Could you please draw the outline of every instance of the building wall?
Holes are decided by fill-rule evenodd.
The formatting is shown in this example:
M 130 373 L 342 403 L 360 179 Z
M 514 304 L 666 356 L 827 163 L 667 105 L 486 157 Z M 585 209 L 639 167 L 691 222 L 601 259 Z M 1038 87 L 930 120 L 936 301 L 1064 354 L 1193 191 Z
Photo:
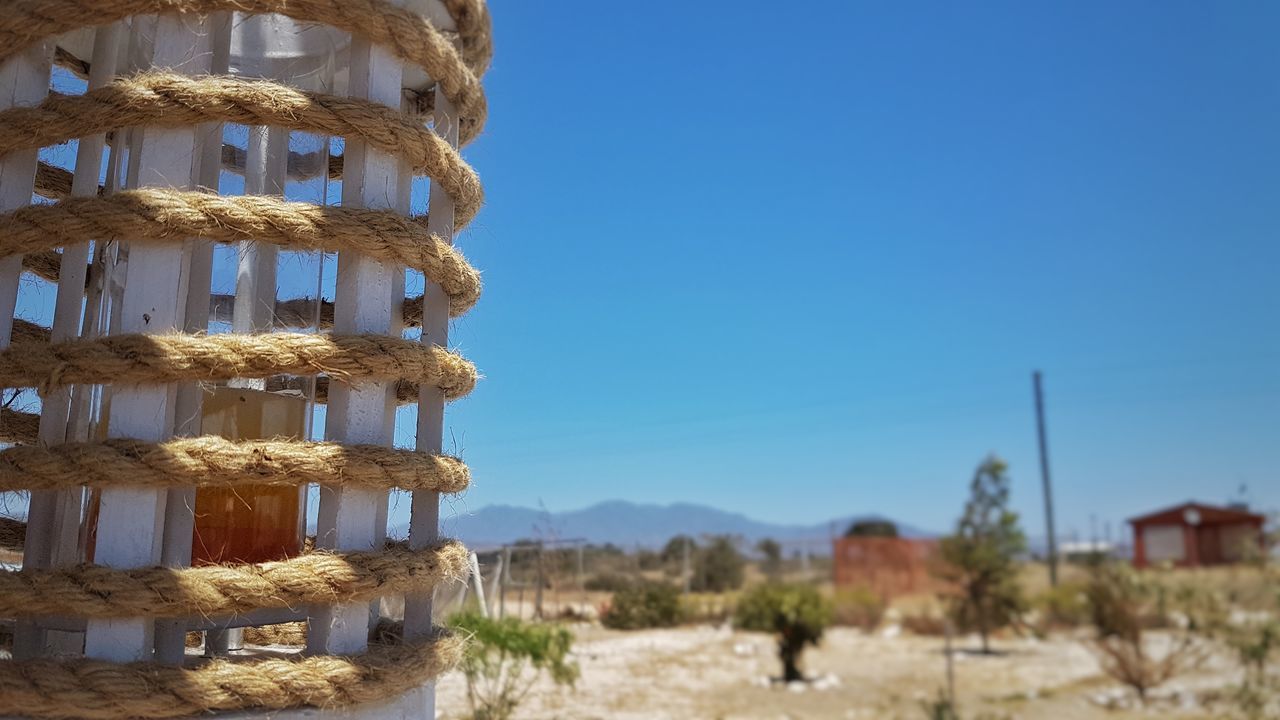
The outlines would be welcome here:
M 937 541 L 899 538 L 863 537 L 844 537 L 833 542 L 833 563 L 834 581 L 837 587 L 864 587 L 886 598 L 907 594 L 932 591 L 937 588 L 929 571 L 929 563 L 937 547 Z
M 1222 559 L 1228 562 L 1233 562 L 1245 559 L 1248 546 L 1252 546 L 1254 552 L 1258 552 L 1260 536 L 1259 529 L 1250 524 L 1233 524 L 1219 527 L 1219 543 Z

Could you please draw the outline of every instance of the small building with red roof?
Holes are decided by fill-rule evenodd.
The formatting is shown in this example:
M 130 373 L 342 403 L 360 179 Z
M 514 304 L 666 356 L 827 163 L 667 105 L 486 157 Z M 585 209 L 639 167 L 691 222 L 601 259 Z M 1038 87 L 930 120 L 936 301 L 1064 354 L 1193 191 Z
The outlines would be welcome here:
M 1242 508 L 1214 506 L 1196 502 L 1186 503 L 1129 519 L 1133 532 L 1133 564 L 1139 568 L 1168 563 L 1181 567 L 1195 567 L 1235 563 L 1246 558 L 1255 549 L 1259 552 L 1265 551 L 1263 531 L 1265 517 Z

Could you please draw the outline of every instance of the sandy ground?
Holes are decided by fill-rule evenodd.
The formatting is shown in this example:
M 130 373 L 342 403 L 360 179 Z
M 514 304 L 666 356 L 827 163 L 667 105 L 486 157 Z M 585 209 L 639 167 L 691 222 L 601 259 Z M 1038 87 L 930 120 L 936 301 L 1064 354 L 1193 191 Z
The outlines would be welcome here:
M 770 683 L 768 677 L 779 673 L 772 641 L 767 636 L 705 626 L 631 632 L 610 631 L 586 624 L 576 627 L 575 655 L 583 673 L 575 689 L 558 689 L 545 682 L 537 684 L 516 715 L 523 719 L 642 719 L 682 718 L 734 719 L 763 718 L 925 719 L 921 703 L 946 684 L 942 640 L 897 633 L 893 627 L 870 636 L 846 627 L 831 630 L 821 646 L 806 653 L 806 674 L 816 680 L 803 688 Z M 1186 719 L 1222 717 L 1203 707 L 1196 697 L 1238 680 L 1229 658 L 1215 657 L 1197 670 L 1171 681 L 1148 709 L 1108 708 L 1106 704 L 1132 705 L 1129 695 L 1103 675 L 1091 651 L 1074 637 L 1065 635 L 1043 640 L 1012 638 L 994 643 L 999 655 L 987 656 L 958 651 L 955 671 L 958 698 L 966 720 L 987 712 L 993 718 L 1060 720 L 1174 717 Z M 442 718 L 466 717 L 465 679 L 455 672 L 439 681 L 437 704 Z M 957 649 L 976 648 L 976 639 L 960 638 Z

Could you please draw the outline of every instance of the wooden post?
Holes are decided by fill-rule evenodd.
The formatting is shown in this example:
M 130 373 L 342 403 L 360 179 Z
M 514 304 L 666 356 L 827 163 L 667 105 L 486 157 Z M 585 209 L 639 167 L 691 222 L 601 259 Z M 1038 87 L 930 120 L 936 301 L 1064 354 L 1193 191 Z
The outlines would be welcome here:
M 483 585 L 483 579 L 481 575 L 477 554 L 474 551 L 469 554 L 469 564 L 472 582 L 480 611 L 483 617 L 488 618 L 490 615 L 486 601 L 485 589 Z
M 497 556 L 495 568 L 490 583 L 487 596 L 490 606 L 497 602 L 503 574 L 505 568 L 503 556 L 501 554 Z M 496 616 L 501 618 L 500 610 L 490 607 L 488 610 L 490 617 Z
M 1041 373 L 1037 370 L 1033 375 L 1038 440 L 1046 519 L 1048 563 L 1051 586 L 1058 586 L 1058 562 L 1052 494 L 1045 423 Z

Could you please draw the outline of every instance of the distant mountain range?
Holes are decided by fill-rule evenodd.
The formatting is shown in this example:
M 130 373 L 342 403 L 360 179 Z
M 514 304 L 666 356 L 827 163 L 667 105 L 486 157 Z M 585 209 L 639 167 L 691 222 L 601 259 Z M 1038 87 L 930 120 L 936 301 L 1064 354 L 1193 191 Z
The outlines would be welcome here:
M 833 531 L 840 534 L 856 519 L 887 519 L 876 515 L 845 517 L 811 525 L 774 524 L 706 506 L 683 503 L 668 505 L 638 504 L 625 501 L 607 501 L 583 509 L 564 512 L 547 512 L 535 509 L 494 504 L 466 514 L 449 515 L 447 506 L 442 509 L 442 530 L 445 535 L 459 538 L 476 548 L 511 543 L 520 539 L 583 539 L 596 544 L 610 543 L 624 547 L 659 548 L 675 535 L 726 534 L 740 536 L 751 543 L 767 537 L 783 542 L 810 541 L 812 551 L 819 552 Z M 907 537 L 932 537 L 934 533 L 897 522 L 900 535 Z

